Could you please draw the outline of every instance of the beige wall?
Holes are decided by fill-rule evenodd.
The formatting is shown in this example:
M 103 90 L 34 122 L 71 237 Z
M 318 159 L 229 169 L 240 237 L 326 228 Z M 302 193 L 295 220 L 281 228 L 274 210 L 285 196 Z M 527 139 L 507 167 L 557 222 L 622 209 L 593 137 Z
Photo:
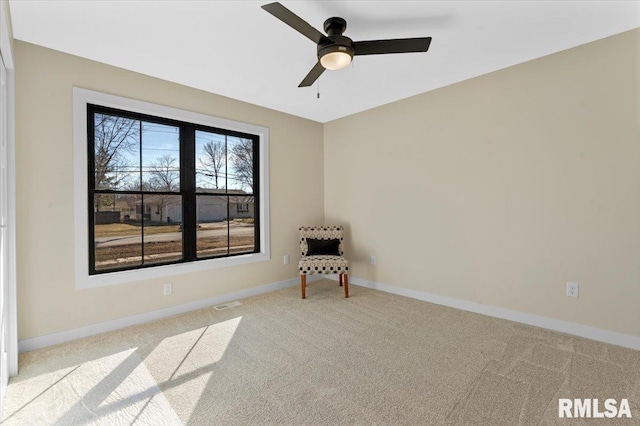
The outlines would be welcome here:
M 296 255 L 298 248 L 297 225 L 323 222 L 323 129 L 321 124 L 245 103 L 21 42 L 15 41 L 16 78 L 16 122 L 18 306 L 19 339 L 30 338 L 198 300 L 295 277 L 297 268 Z M 74 285 L 73 238 L 72 89 L 74 85 L 79 87 L 268 127 L 270 132 L 271 261 L 140 282 L 85 290 L 76 290 Z M 162 295 L 162 284 L 168 281 L 173 282 L 174 295 L 166 297 Z M 291 254 L 292 263 L 286 266 L 282 263 L 283 254 Z
M 325 221 L 347 224 L 352 276 L 402 287 L 530 313 L 639 336 L 640 328 L 640 30 L 635 30 L 325 124 Z M 566 281 L 580 283 L 579 299 L 565 297 Z M 369 255 L 377 255 L 378 266 L 369 265 Z
M 27 339 L 296 277 L 297 225 L 305 223 L 334 222 L 346 224 L 353 276 L 410 289 L 434 293 L 640 336 L 640 31 L 636 30 L 322 125 L 285 114 L 21 42 L 15 42 L 16 96 L 19 339 Z M 73 245 L 72 90 L 75 86 L 270 127 L 272 261 L 172 277 L 174 295 L 162 296 L 163 279 L 85 290 L 74 290 Z M 566 280 L 581 284 L 579 300 L 564 297 Z M 292 264 L 282 266 L 282 255 L 291 254 Z M 369 265 L 369 255 L 377 255 L 378 266 Z

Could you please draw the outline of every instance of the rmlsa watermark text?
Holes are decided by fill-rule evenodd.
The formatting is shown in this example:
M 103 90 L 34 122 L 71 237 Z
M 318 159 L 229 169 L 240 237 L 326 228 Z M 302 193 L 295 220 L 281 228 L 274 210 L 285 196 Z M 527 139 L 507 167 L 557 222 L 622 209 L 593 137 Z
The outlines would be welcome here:
M 628 399 L 621 399 L 619 403 L 616 399 L 606 399 L 602 405 L 598 399 L 583 398 L 585 399 L 576 399 L 560 398 L 558 401 L 558 414 L 559 418 L 620 418 L 624 417 L 628 418 L 632 418 L 630 409 Z

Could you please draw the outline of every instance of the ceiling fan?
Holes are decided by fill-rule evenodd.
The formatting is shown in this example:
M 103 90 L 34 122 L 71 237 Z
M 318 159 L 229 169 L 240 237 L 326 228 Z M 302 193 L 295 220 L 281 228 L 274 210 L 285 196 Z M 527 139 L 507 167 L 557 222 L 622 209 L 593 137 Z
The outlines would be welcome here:
M 262 5 L 262 8 L 317 44 L 317 51 L 318 61 L 298 87 L 307 87 L 312 85 L 326 69 L 333 70 L 338 70 L 347 66 L 351 63 L 353 56 L 397 53 L 426 52 L 429 48 L 432 37 L 378 40 L 354 42 L 348 37 L 342 35 L 346 29 L 346 21 L 338 17 L 333 17 L 326 20 L 323 25 L 326 36 L 278 2 Z

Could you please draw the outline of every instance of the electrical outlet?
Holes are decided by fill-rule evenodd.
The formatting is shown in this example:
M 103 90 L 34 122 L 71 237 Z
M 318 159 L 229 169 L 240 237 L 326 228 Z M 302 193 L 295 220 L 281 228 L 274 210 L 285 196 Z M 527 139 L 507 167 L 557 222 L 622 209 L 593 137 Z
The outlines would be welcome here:
M 172 293 L 172 283 L 165 283 L 164 286 L 164 294 L 165 296 L 173 294 Z
M 283 263 L 286 265 L 288 265 L 290 263 L 290 259 L 289 255 L 284 255 Z
M 372 256 L 371 255 L 370 260 L 371 265 L 376 265 L 377 263 L 377 261 L 376 256 Z
M 579 296 L 579 284 L 570 282 L 566 282 L 566 296 L 578 298 Z

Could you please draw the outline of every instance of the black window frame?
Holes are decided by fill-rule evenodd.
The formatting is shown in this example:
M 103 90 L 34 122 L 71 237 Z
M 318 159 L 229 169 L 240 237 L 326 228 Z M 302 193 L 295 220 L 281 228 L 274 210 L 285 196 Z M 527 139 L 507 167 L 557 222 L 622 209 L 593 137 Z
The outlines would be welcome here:
M 179 264 L 233 257 L 256 253 L 260 253 L 260 214 L 261 210 L 260 195 L 260 136 L 233 130 L 124 110 L 95 104 L 87 103 L 87 153 L 88 165 L 87 169 L 88 181 L 88 271 L 90 276 Z M 227 254 L 199 257 L 197 253 L 197 210 L 196 200 L 198 195 L 214 195 L 210 193 L 199 191 L 196 185 L 196 164 L 195 139 L 196 130 L 223 135 L 233 137 L 251 140 L 253 149 L 253 193 L 244 195 L 253 197 L 254 205 L 254 250 L 237 253 L 230 253 L 230 226 L 227 220 Z M 182 200 L 182 259 L 164 262 L 144 263 L 144 232 L 141 232 L 141 245 L 142 263 L 137 265 L 95 270 L 95 231 L 94 198 L 96 194 L 126 194 L 145 195 L 164 194 L 180 196 Z M 157 191 L 144 191 L 141 187 L 138 191 L 126 190 L 107 190 L 95 188 L 95 114 L 103 113 L 146 122 L 178 127 L 180 131 L 180 188 L 178 192 L 165 193 Z M 227 218 L 229 220 L 230 198 L 237 197 L 238 193 L 227 193 L 225 188 L 224 192 L 216 192 L 214 196 L 227 197 Z M 144 228 L 144 217 L 142 217 L 142 225 Z

